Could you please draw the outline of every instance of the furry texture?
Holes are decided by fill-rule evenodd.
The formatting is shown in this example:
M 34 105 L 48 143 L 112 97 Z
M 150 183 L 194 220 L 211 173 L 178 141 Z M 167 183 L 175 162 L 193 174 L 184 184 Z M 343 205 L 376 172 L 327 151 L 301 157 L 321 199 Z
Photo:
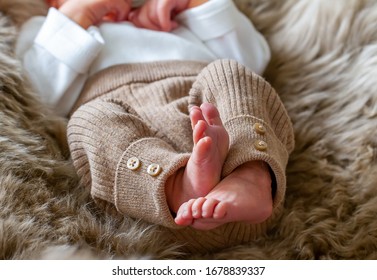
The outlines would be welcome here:
M 205 256 L 183 255 L 176 245 L 168 243 L 157 227 L 127 218 L 116 219 L 99 211 L 84 190 L 80 187 L 69 159 L 65 138 L 65 121 L 56 117 L 40 103 L 23 79 L 19 63 L 13 58 L 12 49 L 18 25 L 32 15 L 45 12 L 44 2 L 37 0 L 0 0 L 0 10 L 4 12 L 0 17 L 0 232 L 0 259 L 51 258 L 55 259 L 100 258 L 156 258 L 273 259 L 377 259 L 377 171 L 376 157 L 377 97 L 375 90 L 375 78 L 377 74 L 377 34 L 374 29 L 377 18 L 377 2 L 367 0 L 285 0 L 241 0 L 235 1 L 269 40 L 273 56 L 265 76 L 280 94 L 294 123 L 296 147 L 288 166 L 288 188 L 284 215 L 264 239 Z

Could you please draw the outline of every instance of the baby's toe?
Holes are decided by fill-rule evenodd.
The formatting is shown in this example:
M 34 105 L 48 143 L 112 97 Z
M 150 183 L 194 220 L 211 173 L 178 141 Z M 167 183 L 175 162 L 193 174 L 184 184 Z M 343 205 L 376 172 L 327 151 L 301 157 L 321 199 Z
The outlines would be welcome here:
M 212 218 L 214 213 L 215 208 L 219 202 L 219 201 L 215 199 L 209 198 L 203 203 L 202 210 L 202 217 L 205 218 Z
M 176 215 L 175 222 L 176 224 L 184 226 L 191 225 L 193 221 L 192 213 L 191 209 L 193 204 L 195 200 L 190 200 L 190 201 L 183 203 L 179 208 Z
M 215 207 L 213 215 L 214 220 L 215 219 L 221 219 L 225 217 L 228 209 L 228 207 L 227 203 L 223 202 L 219 202 Z
M 206 200 L 207 199 L 203 197 L 199 197 L 201 198 L 196 199 L 194 203 L 192 205 L 192 216 L 195 220 L 196 219 L 202 218 L 202 207 L 204 203 Z

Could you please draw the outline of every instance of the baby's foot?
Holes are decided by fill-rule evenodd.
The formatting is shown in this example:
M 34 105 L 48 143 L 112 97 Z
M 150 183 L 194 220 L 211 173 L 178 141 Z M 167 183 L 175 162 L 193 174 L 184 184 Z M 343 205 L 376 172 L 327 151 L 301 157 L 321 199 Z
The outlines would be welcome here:
M 227 213 L 228 209 L 228 205 L 226 202 L 222 202 L 217 199 L 212 198 L 208 197 L 200 197 L 195 199 L 191 199 L 188 201 L 182 204 L 178 211 L 175 221 L 178 225 L 185 226 L 191 225 L 195 228 L 200 229 L 210 229 L 218 226 L 220 220 L 224 218 Z M 194 227 L 194 222 L 197 224 Z
M 185 170 L 187 180 L 193 188 L 196 195 L 195 197 L 207 195 L 210 190 L 220 181 L 223 164 L 227 155 L 229 147 L 229 136 L 223 125 L 218 111 L 216 107 L 209 103 L 205 103 L 198 107 L 193 107 L 190 112 L 190 116 L 193 129 L 193 137 L 194 147 L 192 153 Z
M 168 202 L 172 211 L 176 212 L 182 203 L 190 199 L 205 196 L 213 189 L 220 180 L 221 176 L 222 168 L 224 162 L 229 148 L 229 136 L 223 125 L 218 111 L 216 107 L 208 103 L 204 103 L 200 107 L 194 106 L 190 112 L 190 117 L 193 130 L 193 137 L 194 147 L 190 158 L 181 176 L 177 176 L 176 182 L 174 184 L 171 197 L 169 199 L 169 190 L 167 190 Z
M 178 225 L 186 226 L 190 225 L 194 228 L 202 230 L 207 230 L 215 228 L 226 223 L 233 222 L 261 223 L 271 215 L 272 211 L 271 179 L 267 165 L 259 161 L 253 161 L 244 164 L 235 169 L 232 173 L 221 181 L 207 196 L 189 200 L 181 205 L 177 213 L 175 221 Z

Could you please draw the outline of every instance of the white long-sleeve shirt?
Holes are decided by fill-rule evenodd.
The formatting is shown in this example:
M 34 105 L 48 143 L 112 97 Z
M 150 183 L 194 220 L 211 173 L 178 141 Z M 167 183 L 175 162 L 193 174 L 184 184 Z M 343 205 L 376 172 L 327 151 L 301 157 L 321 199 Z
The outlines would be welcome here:
M 179 27 L 169 33 L 148 30 L 135 27 L 129 22 L 114 23 L 110 22 L 103 23 L 98 26 L 93 26 L 85 30 L 54 8 L 50 8 L 46 17 L 33 17 L 22 26 L 16 46 L 16 54 L 22 61 L 26 73 L 32 84 L 45 102 L 53 106 L 60 115 L 67 115 L 77 99 L 88 77 L 101 70 L 117 64 L 171 60 L 190 60 L 211 61 L 221 58 L 235 59 L 257 73 L 261 74 L 269 61 L 270 57 L 270 50 L 263 36 L 257 31 L 249 20 L 239 11 L 231 0 L 211 0 L 197 7 L 184 11 L 176 17 Z

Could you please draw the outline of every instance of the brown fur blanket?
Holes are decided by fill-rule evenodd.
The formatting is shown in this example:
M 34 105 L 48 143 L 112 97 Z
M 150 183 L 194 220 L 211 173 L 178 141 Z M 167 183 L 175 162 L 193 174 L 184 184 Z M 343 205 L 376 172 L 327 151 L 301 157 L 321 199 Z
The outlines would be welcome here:
M 269 41 L 273 56 L 265 76 L 280 94 L 294 123 L 296 144 L 287 169 L 288 185 L 284 215 L 265 237 L 250 243 L 206 255 L 184 255 L 176 245 L 170 244 L 157 227 L 127 218 L 116 219 L 101 212 L 92 202 L 88 194 L 80 186 L 71 164 L 65 138 L 65 122 L 40 103 L 22 76 L 22 69 L 12 53 L 18 26 L 31 15 L 45 13 L 45 8 L 41 0 L 0 0 L 0 102 L 0 259 L 73 258 L 146 258 L 161 259 L 171 258 L 252 259 L 377 259 L 377 101 L 377 33 L 374 28 L 377 21 L 377 2 L 366 0 L 239 0 L 235 2 L 245 12 Z

